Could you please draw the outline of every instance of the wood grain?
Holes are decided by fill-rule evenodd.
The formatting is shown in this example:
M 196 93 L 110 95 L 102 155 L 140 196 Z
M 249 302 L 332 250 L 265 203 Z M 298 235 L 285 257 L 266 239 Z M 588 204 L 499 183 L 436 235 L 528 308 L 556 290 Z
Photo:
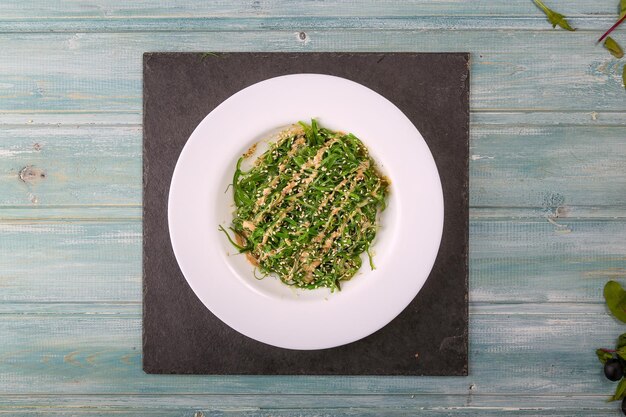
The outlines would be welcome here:
M 141 205 L 141 126 L 107 127 L 65 126 L 59 127 L 5 128 L 0 131 L 0 140 L 3 144 L 0 154 L 0 200 L 4 206 L 28 205 L 37 206 L 60 205 Z
M 257 30 L 292 31 L 304 31 L 326 29 L 360 30 L 367 29 L 380 31 L 395 30 L 478 30 L 532 30 L 549 32 L 554 30 L 541 12 L 537 11 L 531 16 L 412 16 L 408 17 L 400 16 L 383 17 L 379 16 L 341 16 L 329 18 L 313 16 L 307 17 L 239 17 L 235 19 L 228 17 L 149 17 L 145 16 L 129 17 L 122 16 L 108 17 L 82 17 L 38 19 L 0 20 L 0 31 L 7 33 L 34 33 L 41 32 L 74 33 L 78 32 L 85 33 L 143 32 L 150 31 L 160 32 L 179 31 L 194 32 L 215 31 L 228 32 Z M 600 15 L 592 15 L 569 18 L 570 23 L 579 31 L 590 31 L 599 36 L 616 22 L 616 14 Z
M 452 15 L 471 16 L 505 16 L 511 18 L 522 16 L 538 16 L 541 12 L 532 3 L 525 0 L 510 0 L 506 2 L 494 2 L 487 0 L 478 0 L 471 2 L 460 0 L 444 0 L 432 1 L 408 0 L 404 1 L 386 0 L 373 1 L 369 0 L 324 0 L 312 2 L 307 0 L 237 1 L 222 0 L 207 2 L 199 2 L 192 0 L 173 0 L 157 2 L 146 0 L 139 0 L 132 2 L 121 0 L 92 0 L 77 2 L 70 2 L 62 0 L 4 0 L 0 6 L 0 15 L 2 20 L 16 20 L 20 19 L 43 20 L 52 18 L 101 17 L 111 18 L 122 17 L 138 18 L 143 17 L 220 17 L 235 19 L 242 17 L 259 17 L 268 18 L 282 16 L 336 17 L 345 16 L 371 17 L 386 16 L 448 16 Z M 549 6 L 570 16 L 611 16 L 617 13 L 618 5 L 610 1 L 560 0 L 550 0 Z
M 473 303 L 568 302 L 602 302 L 601 289 L 607 280 L 620 278 L 626 275 L 626 242 L 623 238 L 626 233 L 626 222 L 622 220 L 589 220 L 555 219 L 553 224 L 547 218 L 531 219 L 472 220 L 470 226 L 470 299 Z M 3 256 L 0 260 L 0 302 L 78 302 L 83 303 L 140 302 L 141 262 L 141 223 L 137 221 L 17 221 L 0 223 L 0 252 Z M 222 238 L 216 230 L 216 238 Z
M 497 125 L 516 126 L 622 126 L 626 126 L 626 112 L 568 111 L 483 111 L 470 109 L 472 127 Z M 58 127 L 64 125 L 73 127 L 82 125 L 97 126 L 122 126 L 141 127 L 141 111 L 137 109 L 123 112 L 102 112 L 94 113 L 90 112 L 53 110 L 47 111 L 22 111 L 0 112 L 0 126 L 7 127 L 35 126 Z
M 537 207 L 543 209 L 541 216 L 549 215 L 567 217 L 571 206 L 596 207 L 624 207 L 626 203 L 626 152 L 626 134 L 622 126 L 488 126 L 479 124 L 472 126 L 470 152 L 470 202 L 473 207 Z M 66 206 L 137 206 L 141 204 L 141 126 L 53 126 L 4 127 L 0 132 L 0 140 L 3 144 L 0 155 L 0 206 Z M 67 216 L 84 217 L 80 207 L 75 207 Z M 594 216 L 602 216 L 602 209 L 597 209 Z M 10 218 L 9 214 L 0 214 L 0 218 Z M 608 211 L 607 217 L 615 216 L 613 211 Z
M 600 292 L 606 280 L 626 278 L 626 146 L 626 100 L 619 76 L 622 65 L 594 42 L 617 16 L 617 1 L 546 0 L 549 6 L 571 18 L 577 33 L 554 30 L 530 0 L 490 1 L 255 0 L 243 1 L 5 0 L 0 3 L 0 285 L 0 415 L 59 416 L 405 416 L 422 415 L 445 416 L 618 416 L 618 404 L 604 402 L 615 386 L 603 379 L 593 349 L 611 345 L 623 328 L 607 316 Z M 145 51 L 468 51 L 472 53 L 471 101 L 470 376 L 466 378 L 270 377 L 203 377 L 143 375 L 140 365 L 141 159 L 141 54 Z
M 0 408 L 0 415 L 4 410 L 24 413 L 43 412 L 47 415 L 68 415 L 63 413 L 83 416 L 118 415 L 160 415 L 193 417 L 222 416 L 266 417 L 289 416 L 387 416 L 470 416 L 474 415 L 489 416 L 574 416 L 582 409 L 586 411 L 593 409 L 595 415 L 616 415 L 614 404 L 607 404 L 602 397 L 587 395 L 571 395 L 571 405 L 565 405 L 553 397 L 539 396 L 526 396 L 518 397 L 477 395 L 388 395 L 349 395 L 343 396 L 315 395 L 292 395 L 277 403 L 268 398 L 251 395 L 205 395 L 159 396 L 153 395 L 131 396 L 127 395 L 113 396 L 38 396 L 32 399 L 24 396 L 4 396 L 7 406 Z
M 0 241 L 0 251 L 3 255 L 0 259 L 0 301 L 54 302 L 65 301 L 74 302 L 141 301 L 141 222 L 117 223 L 106 222 L 98 223 L 79 223 L 69 222 L 8 223 L 0 224 L 0 230 L 3 237 Z
M 79 111 L 139 111 L 141 107 L 141 55 L 146 51 L 351 51 L 421 51 L 426 52 L 467 51 L 472 53 L 471 108 L 475 110 L 592 111 L 623 111 L 625 107 L 619 62 L 601 48 L 594 45 L 598 34 L 594 32 L 473 30 L 467 31 L 445 30 L 308 30 L 303 41 L 298 30 L 268 30 L 221 32 L 57 33 L 36 33 L 0 34 L 0 60 L 4 63 L 0 69 L 0 112 L 66 110 Z M 576 51 L 576 60 L 568 60 L 566 51 Z M 28 51 L 45 51 L 45 54 L 33 54 Z
M 2 363 L 0 370 L 0 404 L 4 396 L 54 394 L 72 395 L 105 394 L 209 394 L 219 396 L 215 401 L 228 401 L 227 395 L 254 395 L 256 404 L 269 404 L 280 400 L 264 394 L 277 393 L 284 395 L 333 395 L 337 402 L 348 402 L 347 395 L 388 395 L 447 394 L 460 396 L 458 404 L 463 404 L 468 394 L 474 398 L 484 394 L 507 395 L 506 401 L 512 406 L 523 403 L 515 395 L 593 395 L 598 397 L 597 405 L 604 401 L 613 384 L 600 380 L 601 367 L 594 353 L 596 347 L 612 345 L 621 326 L 608 318 L 604 311 L 580 313 L 575 306 L 571 312 L 566 305 L 559 312 L 508 314 L 496 307 L 494 313 L 488 304 L 473 308 L 470 323 L 470 377 L 341 377 L 203 376 L 145 375 L 141 369 L 141 321 L 139 316 L 132 317 L 101 315 L 0 315 L 0 332 L 8 336 L 0 348 Z M 295 405 L 298 401 L 282 398 L 282 403 Z M 306 408 L 316 404 L 303 401 L 299 404 Z M 588 329 L 593 329 L 593 337 L 588 334 Z

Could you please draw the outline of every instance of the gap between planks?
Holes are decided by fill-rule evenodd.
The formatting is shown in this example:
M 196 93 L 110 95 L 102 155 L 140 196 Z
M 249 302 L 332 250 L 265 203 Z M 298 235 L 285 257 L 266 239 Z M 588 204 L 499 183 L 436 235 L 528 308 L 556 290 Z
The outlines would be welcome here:
M 542 12 L 537 9 L 537 13 L 524 15 L 474 16 L 460 16 L 417 14 L 410 16 L 274 16 L 256 17 L 252 16 L 228 17 L 181 16 L 175 17 L 128 16 L 58 17 L 43 19 L 24 18 L 18 19 L 0 19 L 0 34 L 47 33 L 127 33 L 184 31 L 189 32 L 224 32 L 337 30 L 350 31 L 369 30 L 386 31 L 444 30 L 448 31 L 507 30 L 542 32 L 554 31 Z M 570 15 L 567 20 L 580 32 L 601 32 L 609 28 L 617 19 L 618 13 L 588 16 Z
M 470 127 L 495 125 L 496 126 L 585 126 L 589 127 L 620 126 L 626 126 L 626 112 L 616 111 L 605 111 L 581 110 L 563 111 L 536 109 L 532 109 L 508 111 L 504 109 L 477 109 L 470 112 Z M 69 127 L 84 126 L 142 128 L 142 113 L 133 111 L 121 112 L 93 111 L 87 110 L 82 112 L 70 111 L 34 111 L 0 112 L 0 128 L 33 128 L 57 126 Z
M 310 2 L 310 0 L 284 0 L 241 2 L 218 1 L 210 2 L 200 2 L 192 0 L 172 0 L 165 2 L 110 0 L 93 0 L 86 4 L 81 2 L 57 0 L 30 1 L 16 0 L 3 0 L 3 19 L 12 20 L 37 16 L 43 20 L 54 18 L 117 17 L 151 17 L 182 18 L 191 16 L 228 18 L 253 17 L 291 17 L 295 15 L 322 18 L 331 16 L 342 17 L 412 17 L 418 15 L 449 16 L 451 11 L 460 16 L 487 17 L 536 15 L 541 12 L 529 0 L 510 0 L 506 2 L 495 2 L 487 0 L 477 0 L 470 2 L 459 0 L 452 0 L 427 2 L 416 0 L 407 0 L 399 2 L 395 0 L 331 0 Z M 551 7 L 571 17 L 598 16 L 609 16 L 616 14 L 617 6 L 615 1 L 592 2 L 581 0 L 550 0 Z
M 48 301 L 41 302 L 25 301 L 11 301 L 9 302 L 0 302 L 0 317 L 6 317 L 27 318 L 27 316 L 70 316 L 81 315 L 97 317 L 116 317 L 134 319 L 140 318 L 142 314 L 142 301 L 112 302 Z M 594 302 L 535 302 L 531 303 L 469 302 L 469 316 L 493 316 L 497 315 L 506 316 L 565 316 L 569 317 L 580 316 L 596 316 L 608 314 L 604 303 Z
M 142 206 L 138 204 L 116 205 L 34 205 L 26 205 L 0 206 L 0 223 L 11 224 L 46 224 L 75 222 L 88 223 L 111 223 L 142 222 Z M 515 222 L 526 221 L 565 222 L 598 221 L 620 221 L 626 218 L 626 206 L 585 206 L 567 205 L 567 217 L 555 217 L 554 210 L 543 207 L 502 207 L 470 206 L 469 221 L 510 221 Z
M 293 394 L 273 393 L 241 394 L 233 393 L 129 394 L 125 393 L 113 394 L 27 394 L 0 394 L 0 399 L 5 407 L 9 407 L 13 409 L 28 408 L 50 411 L 57 409 L 77 411 L 98 410 L 104 408 L 108 411 L 120 411 L 138 409 L 176 409 L 225 410 L 278 411 L 298 408 L 313 410 L 330 410 L 341 411 L 363 409 L 402 411 L 422 411 L 453 412 L 474 411 L 497 412 L 535 411 L 547 410 L 570 411 L 583 409 L 606 410 L 615 410 L 618 405 L 605 402 L 608 395 L 552 393 L 530 395 L 522 393 L 480 393 L 469 390 L 464 394 L 436 393 L 355 393 Z

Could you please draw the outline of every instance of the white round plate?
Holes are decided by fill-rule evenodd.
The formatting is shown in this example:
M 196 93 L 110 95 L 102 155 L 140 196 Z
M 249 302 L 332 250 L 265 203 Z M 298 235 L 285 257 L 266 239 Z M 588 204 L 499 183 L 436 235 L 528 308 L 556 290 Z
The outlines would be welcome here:
M 170 236 L 176 259 L 191 288 L 209 310 L 233 329 L 256 340 L 279 347 L 295 349 L 318 349 L 334 347 L 358 340 L 385 326 L 411 302 L 426 281 L 437 255 L 443 228 L 443 194 L 437 168 L 428 147 L 417 129 L 399 109 L 381 95 L 357 83 L 338 77 L 316 74 L 295 74 L 268 79 L 241 90 L 223 102 L 204 118 L 191 135 L 177 161 L 169 192 L 168 215 Z M 373 246 L 375 270 L 371 271 L 367 259 L 353 280 L 342 283 L 342 291 L 333 293 L 327 289 L 299 290 L 284 284 L 273 276 L 256 280 L 253 266 L 230 245 L 218 226 L 230 226 L 234 209 L 232 192 L 229 188 L 237 159 L 252 145 L 267 138 L 272 132 L 298 121 L 309 121 L 314 117 L 322 126 L 355 134 L 368 148 L 381 170 L 391 181 L 388 206 L 381 216 L 381 226 Z

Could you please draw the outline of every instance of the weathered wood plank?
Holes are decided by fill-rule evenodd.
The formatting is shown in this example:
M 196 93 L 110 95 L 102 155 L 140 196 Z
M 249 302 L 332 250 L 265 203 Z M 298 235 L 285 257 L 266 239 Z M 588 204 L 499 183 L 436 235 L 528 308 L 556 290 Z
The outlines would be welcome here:
M 5 222 L 23 222 L 44 221 L 61 222 L 78 221 L 101 222 L 138 221 L 142 221 L 142 213 L 141 206 L 135 204 L 114 206 L 116 205 L 63 205 L 59 206 L 49 205 L 31 204 L 27 206 L 4 206 L 0 208 L 0 221 Z M 609 211 L 599 210 L 604 213 Z M 584 213 L 588 213 L 585 209 Z
M 174 17 L 148 17 L 62 18 L 42 19 L 37 17 L 15 20 L 0 19 L 0 33 L 25 33 L 48 32 L 64 33 L 89 32 L 107 33 L 116 32 L 210 31 L 223 32 L 271 30 L 275 31 L 344 30 L 434 30 L 523 30 L 554 31 L 544 15 L 537 9 L 532 16 L 452 16 L 370 17 L 352 16 L 324 18 L 295 16 L 283 17 Z M 580 31 L 592 31 L 598 36 L 616 21 L 618 14 L 571 17 L 569 22 Z
M 142 220 L 142 213 L 141 206 L 134 204 L 117 206 L 113 205 L 36 205 L 30 204 L 25 206 L 3 206 L 0 210 L 0 221 L 6 223 L 61 222 L 113 222 L 138 221 Z M 470 209 L 470 219 L 475 220 L 519 220 L 554 219 L 554 211 L 541 207 L 495 207 L 475 206 Z M 557 210 L 569 220 L 617 220 L 626 218 L 626 210 L 621 206 L 576 206 L 568 205 Z
M 602 289 L 606 280 L 624 278 L 626 274 L 626 242 L 623 238 L 626 234 L 626 226 L 623 222 L 601 221 L 569 221 L 565 219 L 556 219 L 551 222 L 545 221 L 476 221 L 471 223 L 470 234 L 470 277 L 471 299 L 477 302 L 565 302 L 602 301 Z
M 460 416 L 479 415 L 498 416 L 503 414 L 517 416 L 574 416 L 585 415 L 592 409 L 602 415 L 615 415 L 617 403 L 607 404 L 603 397 L 573 395 L 569 397 L 557 396 L 497 396 L 469 395 L 358 395 L 335 396 L 321 395 L 294 395 L 287 397 L 280 397 L 244 395 L 225 395 L 221 396 L 197 395 L 88 396 L 38 396 L 34 397 L 18 396 L 1 396 L 0 400 L 5 404 L 0 410 L 0 415 L 5 410 L 40 413 L 47 415 L 65 412 L 91 416 L 118 413 L 134 416 L 143 411 L 147 415 L 166 413 L 171 416 L 201 417 L 226 415 L 257 416 L 368 416 L 449 415 Z
M 79 301 L 53 302 L 33 300 L 32 301 L 0 302 L 0 315 L 10 315 L 14 316 L 31 315 L 52 315 L 59 316 L 76 315 L 99 316 L 122 316 L 136 318 L 141 317 L 142 307 L 141 301 L 114 302 L 89 302 Z M 589 312 L 593 310 L 594 303 L 588 305 L 583 305 L 580 310 Z M 542 304 L 534 306 L 540 308 L 535 311 L 541 311 L 541 306 L 549 306 L 549 304 Z
M 78 111 L 60 112 L 53 111 L 29 112 L 11 111 L 0 113 L 0 127 L 36 126 L 59 127 L 63 125 L 66 127 L 87 125 L 98 126 L 116 126 L 141 127 L 142 122 L 141 111 L 118 112 L 82 112 Z M 614 116 L 606 116 L 613 120 L 617 119 L 619 124 L 621 114 Z M 615 113 L 605 113 L 608 115 Z
M 141 205 L 141 180 L 142 176 L 141 159 L 141 126 L 102 127 L 96 128 L 86 126 L 54 127 L 39 126 L 26 129 L 5 128 L 0 131 L 0 204 L 9 206 L 22 205 L 118 205 Z
M 535 213 L 543 217 L 557 214 L 563 218 L 576 213 L 568 206 L 581 207 L 577 212 L 579 216 L 616 217 L 626 205 L 626 137 L 622 126 L 505 126 L 477 125 L 471 130 L 470 195 L 472 207 L 492 207 L 540 208 Z M 135 125 L 127 126 L 55 126 L 38 125 L 30 126 L 5 127 L 0 132 L 0 206 L 9 206 L 13 209 L 0 212 L 1 219 L 37 218 L 41 210 L 27 214 L 19 214 L 19 207 L 42 207 L 51 206 L 45 217 L 54 218 L 56 210 L 64 211 L 67 218 L 83 219 L 91 215 L 96 218 L 113 217 L 128 204 L 135 213 L 141 202 L 141 128 Z M 64 209 L 56 207 L 62 205 L 77 206 Z M 103 206 L 102 210 L 82 206 Z M 603 214 L 603 206 L 611 207 Z
M 135 416 L 148 417 L 152 416 L 185 417 L 221 417 L 226 416 L 249 417 L 348 417 L 383 416 L 387 417 L 444 416 L 501 416 L 505 414 L 509 416 L 540 417 L 548 416 L 557 417 L 565 417 L 586 416 L 590 415 L 590 410 L 584 410 L 578 413 L 568 410 L 563 411 L 557 410 L 537 410 L 532 408 L 521 410 L 498 409 L 492 410 L 479 409 L 429 410 L 425 411 L 421 408 L 404 410 L 398 410 L 377 408 L 365 409 L 358 408 L 346 410 L 330 409 L 304 409 L 300 408 L 273 410 L 268 411 L 232 410 L 214 411 L 210 410 L 198 411 L 188 410 L 181 406 L 181 409 L 165 413 L 155 410 L 145 409 L 125 410 L 121 411 L 122 415 L 131 417 Z M 91 410 L 78 412 L 74 410 L 63 411 L 49 410 L 34 412 L 11 409 L 7 411 L 0 410 L 1 415 L 36 417 L 40 416 L 73 416 L 90 417 L 120 415 L 120 411 L 95 411 Z M 594 416 L 617 416 L 616 408 L 609 410 L 592 410 Z M 562 400 L 566 403 L 567 399 Z
M 195 410 L 182 406 L 178 409 L 165 412 L 159 410 L 146 408 L 120 409 L 96 411 L 92 409 L 65 409 L 50 408 L 37 409 L 32 407 L 0 409 L 0 415 L 37 417 L 38 416 L 79 416 L 83 417 L 116 416 L 122 415 L 132 417 L 137 416 L 146 417 L 157 416 L 180 417 L 221 417 L 226 416 L 249 417 L 358 417 L 383 416 L 387 417 L 444 416 L 495 416 L 499 417 L 503 415 L 511 416 L 540 417 L 550 416 L 555 417 L 565 417 L 588 416 L 591 412 L 595 416 L 610 416 L 617 417 L 617 405 L 612 408 L 577 410 L 568 409 L 562 410 L 555 409 L 543 410 L 530 407 L 519 410 L 504 408 L 489 409 L 477 407 L 426 409 L 420 407 L 405 409 L 379 408 L 352 408 L 348 409 L 326 408 L 307 409 L 301 408 L 287 408 L 264 410 L 229 409 L 216 411 L 204 409 Z M 576 397 L 564 397 L 562 401 L 564 405 L 571 401 L 576 401 Z
M 546 219 L 530 220 L 473 220 L 470 225 L 470 300 L 481 303 L 560 302 L 602 302 L 601 290 L 607 280 L 625 278 L 626 244 L 626 222 L 622 220 L 611 221 L 603 220 L 578 221 L 574 220 L 555 220 L 555 225 Z M 0 251 L 3 255 L 0 259 L 0 302 L 141 302 L 141 222 L 131 222 L 18 222 L 0 223 Z
M 515 127 L 491 128 L 477 128 L 472 131 L 470 150 L 470 201 L 472 206 L 530 206 L 543 207 L 547 210 L 563 209 L 558 213 L 563 215 L 570 198 L 574 198 L 575 205 L 595 206 L 600 202 L 618 206 L 626 205 L 626 130 L 622 128 L 597 129 L 585 127 L 559 128 L 533 127 L 524 128 Z
M 23 206 L 1 206 L 0 211 L 0 222 L 7 223 L 59 222 L 97 222 L 104 223 L 109 222 L 142 221 L 142 215 L 141 206 L 135 204 L 118 206 L 110 205 L 35 205 L 31 204 Z M 626 218 L 626 209 L 622 206 L 577 206 L 568 205 L 557 208 L 549 209 L 545 207 L 495 207 L 475 206 L 470 209 L 470 220 L 531 220 L 544 219 L 548 221 L 558 219 L 553 215 L 556 211 L 568 221 L 575 220 L 621 220 Z
M 142 311 L 141 301 L 114 302 L 84 302 L 78 301 L 52 302 L 33 300 L 18 302 L 0 302 L 0 315 L 6 315 L 17 317 L 27 315 L 62 316 L 80 315 L 97 317 L 102 316 L 121 316 L 140 319 Z M 469 316 L 488 315 L 503 315 L 507 316 L 516 315 L 533 315 L 546 316 L 551 315 L 562 316 L 566 314 L 570 317 L 581 316 L 596 316 L 606 314 L 608 310 L 604 304 L 599 302 L 559 303 L 510 303 L 476 302 L 470 300 L 469 307 Z
M 626 112 L 603 112 L 599 113 L 595 111 L 581 112 L 574 111 L 570 112 L 534 112 L 530 111 L 526 112 L 475 111 L 471 113 L 471 127 L 487 125 L 528 126 L 539 126 L 544 127 L 556 125 L 563 126 L 578 126 L 580 125 L 589 127 L 596 126 L 626 126 Z M 0 124 L 3 119 L 3 115 L 0 115 Z
M 313 2 L 304 0 L 242 1 L 221 1 L 200 2 L 192 0 L 172 0 L 165 2 L 156 2 L 148 0 L 140 0 L 129 2 L 122 0 L 95 0 L 76 2 L 70 2 L 62 0 L 4 0 L 0 5 L 0 14 L 4 20 L 26 19 L 37 17 L 41 19 L 60 18 L 86 18 L 153 17 L 233 17 L 313 16 L 326 17 L 347 16 L 370 17 L 382 16 L 393 17 L 426 15 L 441 16 L 457 15 L 470 16 L 478 15 L 511 17 L 533 15 L 539 12 L 532 4 L 524 0 L 510 0 L 506 2 L 494 2 L 487 0 L 479 0 L 471 2 L 460 0 L 423 1 L 417 0 L 398 1 L 392 0 L 349 0 L 317 1 Z M 548 3 L 555 9 L 570 16 L 614 15 L 617 11 L 617 6 L 614 1 L 606 0 L 590 2 L 583 0 L 552 0 Z
M 141 242 L 142 236 L 141 221 L 125 223 L 107 223 L 44 222 L 35 224 L 19 223 L 0 223 L 0 254 L 0 301 L 62 301 L 87 303 L 93 301 L 139 301 L 141 297 Z
M 260 396 L 255 401 L 279 401 L 278 397 L 265 396 L 269 393 L 338 395 L 337 401 L 349 401 L 342 395 L 355 394 L 452 394 L 462 396 L 488 394 L 507 394 L 506 401 L 514 401 L 508 395 L 565 395 L 588 394 L 598 395 L 597 406 L 615 386 L 601 376 L 601 368 L 594 353 L 596 347 L 612 345 L 622 326 L 604 314 L 569 315 L 566 308 L 561 313 L 544 315 L 532 314 L 486 314 L 472 315 L 470 323 L 470 377 L 414 377 L 377 378 L 367 377 L 301 377 L 199 376 L 145 375 L 141 369 L 141 322 L 139 318 L 106 316 L 20 316 L 0 315 L 0 334 L 5 336 L 0 348 L 0 393 L 5 395 L 58 394 L 140 394 L 145 393 L 216 394 L 215 401 L 227 401 L 220 394 L 252 394 Z M 299 402 L 298 406 L 307 407 L 307 403 Z M 462 404 L 467 398 L 460 398 Z
M 623 206 L 574 206 L 570 205 L 556 206 L 550 207 L 547 203 L 544 207 L 502 207 L 474 206 L 470 208 L 470 220 L 535 220 L 539 218 L 549 221 L 575 220 L 616 220 L 626 217 L 626 212 Z M 15 215 L 23 211 L 25 218 L 35 218 L 27 216 L 32 213 L 26 208 L 17 209 Z
M 537 112 L 471 111 L 471 127 L 487 125 L 514 126 L 540 126 L 544 127 L 556 125 L 563 126 L 626 126 L 626 112 L 612 112 L 578 111 L 565 112 L 559 111 Z M 88 113 L 82 112 L 10 112 L 0 113 L 0 126 L 12 127 L 25 126 L 57 126 L 64 125 L 77 126 L 81 125 L 106 126 L 119 126 L 138 127 L 142 124 L 141 111 Z
M 597 32 L 537 31 L 449 30 L 387 31 L 345 30 L 307 31 L 304 41 L 296 30 L 281 31 L 223 32 L 158 32 L 152 33 L 0 34 L 0 60 L 4 63 L 0 69 L 0 112 L 15 111 L 81 111 L 85 112 L 120 111 L 139 111 L 141 107 L 141 54 L 146 51 L 401 51 L 445 52 L 450 51 L 468 51 L 472 53 L 471 108 L 477 110 L 521 111 L 566 110 L 585 112 L 624 111 L 626 105 L 618 62 L 602 48 L 595 45 Z M 563 63 L 559 58 L 575 51 L 576 59 Z

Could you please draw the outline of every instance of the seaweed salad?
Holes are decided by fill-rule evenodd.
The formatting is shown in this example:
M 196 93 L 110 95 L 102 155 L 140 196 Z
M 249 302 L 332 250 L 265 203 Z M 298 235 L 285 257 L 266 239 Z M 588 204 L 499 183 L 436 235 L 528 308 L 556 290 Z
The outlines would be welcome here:
M 340 290 L 341 281 L 352 279 L 362 265 L 361 255 L 366 251 L 370 266 L 374 270 L 370 247 L 377 233 L 377 213 L 385 209 L 390 183 L 377 169 L 364 144 L 353 134 L 333 131 L 319 126 L 315 119 L 309 124 L 300 122 L 281 132 L 276 142 L 254 162 L 253 167 L 246 171 L 241 168 L 242 162 L 254 153 L 254 146 L 238 160 L 232 182 L 235 210 L 231 228 L 235 235 L 234 241 L 224 228 L 220 227 L 232 244 L 252 262 L 264 276 L 271 274 L 276 275 L 285 284 L 307 289 L 326 287 L 332 291 Z

